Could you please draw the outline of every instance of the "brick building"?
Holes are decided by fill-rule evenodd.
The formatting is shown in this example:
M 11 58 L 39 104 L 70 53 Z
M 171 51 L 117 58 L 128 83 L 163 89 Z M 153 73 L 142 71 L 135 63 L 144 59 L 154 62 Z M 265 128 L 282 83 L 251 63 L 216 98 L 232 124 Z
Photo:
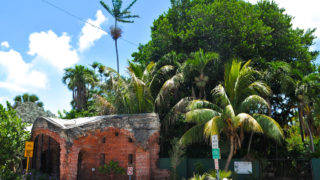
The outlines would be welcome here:
M 62 180 L 110 179 L 107 175 L 99 172 L 97 168 L 113 160 L 118 162 L 122 168 L 133 167 L 134 171 L 133 179 L 139 180 L 160 179 L 167 179 L 170 173 L 166 170 L 161 170 L 157 168 L 159 148 L 158 142 L 160 127 L 158 115 L 153 113 L 148 114 L 126 115 L 114 115 L 66 120 L 42 117 L 37 119 L 34 124 L 32 130 L 32 139 L 35 143 L 34 148 L 34 156 L 31 162 L 33 168 L 49 174 L 54 174 Z M 128 179 L 127 175 L 118 176 L 113 179 Z

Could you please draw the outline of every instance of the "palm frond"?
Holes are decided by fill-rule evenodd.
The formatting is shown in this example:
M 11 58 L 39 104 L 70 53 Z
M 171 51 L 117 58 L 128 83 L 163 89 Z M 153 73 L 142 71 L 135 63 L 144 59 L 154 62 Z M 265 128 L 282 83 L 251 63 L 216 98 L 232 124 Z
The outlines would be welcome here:
M 233 119 L 235 117 L 235 113 L 232 105 L 228 105 L 224 108 L 222 116 L 224 119 Z
M 231 103 L 226 92 L 224 88 L 220 83 L 219 85 L 214 88 L 211 92 L 213 96 L 216 101 L 216 102 L 220 102 L 221 106 L 222 107 L 226 106 L 230 104 L 231 104 Z
M 204 123 L 208 121 L 214 117 L 216 116 L 220 116 L 221 114 L 218 112 L 211 109 L 194 109 L 196 110 L 192 110 L 186 113 L 186 117 L 185 120 L 186 122 L 190 122 L 199 124 L 200 123 Z
M 128 12 L 131 7 L 137 2 L 137 0 L 133 0 L 122 12 Z
M 202 108 L 207 108 L 212 109 L 218 112 L 222 112 L 224 110 L 222 109 L 218 106 L 208 101 L 204 100 L 194 100 L 188 105 L 187 109 L 190 110 L 192 110 Z
M 256 132 L 259 133 L 263 133 L 263 130 L 258 121 L 250 115 L 246 113 L 240 113 L 234 118 L 234 122 L 233 123 L 236 127 L 243 126 L 245 130 L 250 131 Z
M 252 95 L 248 97 L 241 102 L 240 107 L 240 112 L 248 112 L 253 106 L 255 109 L 260 108 L 264 108 L 262 107 L 269 108 L 270 108 L 268 103 L 267 103 L 265 99 L 260 96 L 256 95 Z
M 204 137 L 208 137 L 206 138 L 211 139 L 211 136 L 214 135 L 219 135 L 221 131 L 225 128 L 226 124 L 225 123 L 221 117 L 222 116 L 216 116 L 214 117 L 209 121 L 205 124 L 204 133 L 203 131 Z
M 266 115 L 260 114 L 254 114 L 253 116 L 257 121 L 260 125 L 262 129 L 264 134 L 265 134 L 269 137 L 275 140 L 276 142 L 281 143 L 282 139 L 283 141 L 284 134 L 282 129 L 280 125 L 272 118 Z
M 184 133 L 180 140 L 180 141 L 183 145 L 187 146 L 194 143 L 201 142 L 202 142 L 204 137 L 203 135 L 205 123 L 201 124 L 199 124 L 194 126 L 188 130 L 188 131 Z
M 236 82 L 240 72 L 241 66 L 241 62 L 235 59 L 230 63 L 227 63 L 225 67 L 224 82 L 224 87 L 227 89 L 225 90 L 229 96 L 230 99 L 235 99 L 233 98 L 234 94 L 234 91 Z
M 177 74 L 170 79 L 165 82 L 161 88 L 159 92 L 155 101 L 157 106 L 161 106 L 159 105 L 164 101 L 165 97 L 169 95 L 170 91 L 173 95 L 173 91 L 176 91 L 180 86 L 180 85 L 182 82 L 183 75 L 180 73 L 181 74 Z
M 108 13 L 114 17 L 114 13 L 109 6 L 102 1 L 100 1 L 100 3 L 108 12 Z
M 263 82 L 259 81 L 256 81 L 252 83 L 249 86 L 249 88 L 257 93 L 257 94 L 267 97 L 271 96 L 272 92 L 269 86 Z
M 164 119 L 164 123 L 165 127 L 167 127 L 175 123 L 175 122 L 177 118 L 180 114 L 185 113 L 187 112 L 187 108 L 190 103 L 195 98 L 191 97 L 186 97 L 184 98 L 183 98 L 176 104 L 171 108 L 169 112 Z

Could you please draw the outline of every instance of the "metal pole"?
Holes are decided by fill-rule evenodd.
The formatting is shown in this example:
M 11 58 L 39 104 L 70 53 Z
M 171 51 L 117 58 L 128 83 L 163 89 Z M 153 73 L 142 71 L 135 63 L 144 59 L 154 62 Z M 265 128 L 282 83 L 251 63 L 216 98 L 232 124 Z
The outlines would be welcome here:
M 29 163 L 29 157 L 27 157 L 27 165 L 26 172 L 28 175 Z
M 131 180 L 131 175 L 129 175 L 129 180 Z
M 221 179 L 220 178 L 219 173 L 219 169 L 216 170 L 216 174 L 217 180 Z

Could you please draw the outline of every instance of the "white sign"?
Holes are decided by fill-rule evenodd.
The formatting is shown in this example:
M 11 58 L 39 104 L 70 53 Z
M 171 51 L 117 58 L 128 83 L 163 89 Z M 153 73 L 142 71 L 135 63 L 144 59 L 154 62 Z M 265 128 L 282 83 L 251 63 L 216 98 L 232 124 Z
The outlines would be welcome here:
M 238 174 L 252 174 L 252 162 L 239 162 L 235 161 L 234 164 L 234 171 Z
M 212 138 L 212 149 L 218 149 L 219 148 L 218 141 L 218 135 L 212 135 L 211 140 Z
M 127 170 L 127 175 L 129 175 L 129 176 L 133 175 L 133 167 L 128 167 Z
M 219 168 L 219 163 L 218 159 L 214 159 L 215 165 L 215 169 L 218 170 Z

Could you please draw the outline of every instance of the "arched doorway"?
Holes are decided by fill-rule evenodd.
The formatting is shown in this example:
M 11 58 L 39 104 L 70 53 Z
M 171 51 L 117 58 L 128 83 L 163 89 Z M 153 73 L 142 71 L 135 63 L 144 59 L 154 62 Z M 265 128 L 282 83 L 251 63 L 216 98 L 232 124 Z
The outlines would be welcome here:
M 32 168 L 41 171 L 41 172 L 50 176 L 59 178 L 60 174 L 60 144 L 52 138 L 49 136 L 43 134 L 39 134 L 35 139 L 34 150 L 34 155 L 32 161 Z

